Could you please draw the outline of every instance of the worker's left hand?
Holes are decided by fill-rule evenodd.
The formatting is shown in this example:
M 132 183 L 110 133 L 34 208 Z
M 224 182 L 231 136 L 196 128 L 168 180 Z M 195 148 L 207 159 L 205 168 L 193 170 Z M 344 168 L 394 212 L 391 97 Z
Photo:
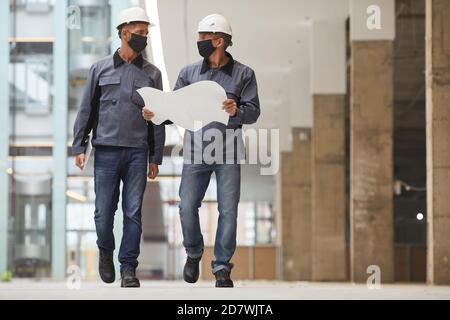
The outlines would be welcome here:
M 152 180 L 155 180 L 159 173 L 159 167 L 158 165 L 154 163 L 150 163 L 149 165 L 149 169 L 148 178 Z
M 232 117 L 234 117 L 236 115 L 237 111 L 237 104 L 235 100 L 231 99 L 227 99 L 227 100 L 223 102 L 223 109 Z
M 142 110 L 142 114 L 143 118 L 147 121 L 151 121 L 154 117 L 155 115 L 148 107 L 144 107 Z

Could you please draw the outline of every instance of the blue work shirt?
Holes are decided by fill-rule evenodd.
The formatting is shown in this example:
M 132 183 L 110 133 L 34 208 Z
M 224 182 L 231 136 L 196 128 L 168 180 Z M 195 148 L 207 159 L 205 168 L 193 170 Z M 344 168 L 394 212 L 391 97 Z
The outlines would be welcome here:
M 93 133 L 92 142 L 93 146 L 108 146 L 142 148 L 149 151 L 149 163 L 161 164 L 162 160 L 165 141 L 165 126 L 145 121 L 142 115 L 144 104 L 143 98 L 135 91 L 143 87 L 150 87 L 162 90 L 162 80 L 160 70 L 140 55 L 130 64 L 125 63 L 117 50 L 115 53 L 97 62 L 91 67 L 77 117 L 74 124 L 74 138 L 71 152 L 75 155 L 85 153 L 91 129 Z
M 246 124 L 252 124 L 256 122 L 260 115 L 260 107 L 257 83 L 255 73 L 251 68 L 233 59 L 232 55 L 226 51 L 226 54 L 229 59 L 227 64 L 220 68 L 211 68 L 208 59 L 203 60 L 185 67 L 181 71 L 177 80 L 174 91 L 197 82 L 207 80 L 214 81 L 220 85 L 225 89 L 228 99 L 232 99 L 236 101 L 238 107 L 235 117 L 230 117 L 228 125 L 217 122 L 213 122 L 207 125 L 200 130 L 194 132 L 186 130 L 184 138 L 183 149 L 183 156 L 186 163 L 197 163 L 197 159 L 201 158 L 202 153 L 210 144 L 215 142 L 215 133 L 221 132 L 223 139 L 219 157 L 222 163 L 237 163 L 241 160 L 245 159 L 245 153 L 242 135 L 242 126 Z M 209 128 L 213 130 L 212 134 L 208 134 Z M 208 138 L 203 138 L 208 135 Z

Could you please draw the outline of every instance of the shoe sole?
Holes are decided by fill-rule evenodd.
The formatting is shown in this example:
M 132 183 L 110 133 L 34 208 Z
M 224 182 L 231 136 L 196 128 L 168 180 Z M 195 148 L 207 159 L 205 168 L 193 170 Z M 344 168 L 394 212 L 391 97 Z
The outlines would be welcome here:
M 114 283 L 115 281 L 115 275 L 112 277 L 114 278 L 108 279 L 101 275 L 103 274 L 99 273 L 100 275 L 101 280 L 105 283 L 108 284 Z
M 191 284 L 195 284 L 198 280 L 198 278 L 196 279 L 189 279 L 185 277 L 183 277 L 184 281 Z
M 111 280 L 104 280 L 102 277 L 102 281 L 107 284 L 111 284 L 115 282 L 115 279 Z
M 122 282 L 121 287 L 122 288 L 140 288 L 140 284 L 130 285 L 125 286 Z
M 219 283 L 217 281 L 215 287 L 218 288 L 232 288 L 234 287 L 234 283 Z

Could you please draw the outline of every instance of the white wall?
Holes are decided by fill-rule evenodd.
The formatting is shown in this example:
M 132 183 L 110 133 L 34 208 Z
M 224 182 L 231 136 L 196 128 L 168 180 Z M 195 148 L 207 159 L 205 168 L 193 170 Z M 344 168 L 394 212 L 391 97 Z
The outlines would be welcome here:
M 344 24 L 349 12 L 349 0 L 162 0 L 158 0 L 158 9 L 165 61 L 170 85 L 173 88 L 181 68 L 187 64 L 201 60 L 196 47 L 197 35 L 196 29 L 199 21 L 205 16 L 212 13 L 220 13 L 227 17 L 232 26 L 234 34 L 233 38 L 234 46 L 229 50 L 237 60 L 255 69 L 258 83 L 262 114 L 255 128 L 275 128 L 280 130 L 280 151 L 288 151 L 292 149 L 291 127 L 312 127 L 312 92 L 345 92 L 345 31 Z M 257 174 L 246 174 L 244 182 L 256 187 L 260 195 L 269 198 L 273 194 L 272 185 L 272 177 L 264 177 L 266 183 L 259 182 Z M 316 48 L 315 52 L 325 50 L 323 55 L 313 60 L 316 64 L 315 71 L 311 66 L 311 53 L 312 27 L 316 20 L 316 36 L 330 38 L 330 31 L 332 43 L 315 42 Z M 336 36 L 334 27 L 325 23 L 330 20 L 342 27 Z M 313 71 L 320 75 L 315 77 L 317 81 L 313 86 L 311 79 Z M 330 77 L 328 71 L 339 75 Z M 248 197 L 258 199 L 257 194 Z M 338 49 L 338 53 L 333 52 L 333 47 Z M 324 67 L 318 64 L 325 61 Z M 325 24 L 324 30 L 319 26 Z
M 342 18 L 341 20 L 321 21 L 314 21 L 312 29 L 311 42 L 311 92 L 314 94 L 345 94 L 346 90 L 346 41 L 345 22 Z
M 291 146 L 289 134 L 291 127 L 312 127 L 312 112 L 310 76 L 310 40 L 311 22 L 315 19 L 323 20 L 329 18 L 344 20 L 348 13 L 348 0 L 286 0 L 282 1 L 264 0 L 159 0 L 158 4 L 165 59 L 170 84 L 173 89 L 179 71 L 184 65 L 200 60 L 196 45 L 197 36 L 196 29 L 199 21 L 205 16 L 212 13 L 220 13 L 227 17 L 232 25 L 234 33 L 233 39 L 234 45 L 230 50 L 236 60 L 248 65 L 255 70 L 259 87 L 262 114 L 256 126 L 260 128 L 277 128 L 281 130 L 281 151 L 290 150 Z
M 14 36 L 18 38 L 53 38 L 54 36 L 53 15 L 53 11 L 38 13 L 31 13 L 27 12 L 23 9 L 18 9 L 15 15 L 15 21 L 11 18 L 11 33 L 14 32 Z

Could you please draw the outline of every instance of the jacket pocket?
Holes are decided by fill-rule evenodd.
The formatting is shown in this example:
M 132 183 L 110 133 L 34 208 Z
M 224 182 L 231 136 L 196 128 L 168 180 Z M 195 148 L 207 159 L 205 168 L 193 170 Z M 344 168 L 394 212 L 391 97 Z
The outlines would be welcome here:
M 100 101 L 110 101 L 114 99 L 118 100 L 120 96 L 120 87 L 121 81 L 120 77 L 101 77 L 99 81 L 99 85 L 101 88 L 101 94 Z
M 97 137 L 104 139 L 112 139 L 116 137 L 118 133 L 118 126 L 117 117 L 118 107 L 120 96 L 120 87 L 121 81 L 120 77 L 101 77 L 99 81 L 99 85 L 101 89 L 100 104 L 98 119 L 97 132 Z

